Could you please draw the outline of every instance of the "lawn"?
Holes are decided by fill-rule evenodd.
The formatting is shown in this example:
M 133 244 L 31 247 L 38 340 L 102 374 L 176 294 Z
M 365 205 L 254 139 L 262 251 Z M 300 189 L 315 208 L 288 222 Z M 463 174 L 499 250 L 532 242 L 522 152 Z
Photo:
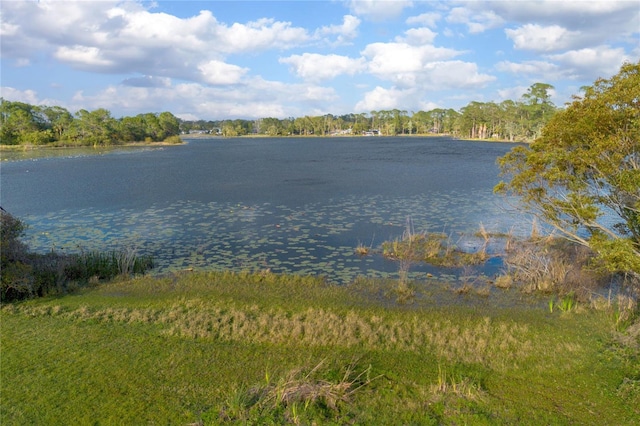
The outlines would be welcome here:
M 328 285 L 321 278 L 214 272 L 173 274 L 163 277 L 122 278 L 60 297 L 36 299 L 2 306 L 1 313 L 1 424 L 177 424 L 587 424 L 631 425 L 640 423 L 640 363 L 637 324 L 622 332 L 615 330 L 615 311 L 578 306 L 567 312 L 549 308 L 543 297 L 523 294 L 516 289 L 461 293 L 439 282 L 411 284 L 415 295 L 410 299 L 396 297 L 394 282 L 359 280 L 348 286 Z

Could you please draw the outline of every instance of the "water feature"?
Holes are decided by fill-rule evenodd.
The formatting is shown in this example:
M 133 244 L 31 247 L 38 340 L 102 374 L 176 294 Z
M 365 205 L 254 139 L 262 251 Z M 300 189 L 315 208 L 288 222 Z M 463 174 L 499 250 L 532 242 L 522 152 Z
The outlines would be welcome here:
M 358 275 L 382 277 L 397 274 L 398 266 L 380 255 L 360 257 L 354 253 L 357 245 L 377 247 L 385 240 L 401 237 L 409 217 L 416 232 L 446 232 L 454 242 L 471 250 L 477 241 L 461 236 L 474 234 L 481 222 L 489 231 L 502 232 L 529 225 L 506 209 L 504 200 L 491 192 L 498 180 L 496 158 L 510 150 L 512 144 L 457 141 L 449 138 L 369 137 L 365 138 L 301 138 L 193 139 L 186 145 L 139 149 L 119 149 L 94 155 L 91 151 L 53 158 L 37 158 L 1 162 L 1 206 L 30 225 L 26 241 L 32 249 L 43 252 L 53 249 L 62 251 L 101 250 L 126 247 L 155 257 L 158 273 L 184 269 L 262 270 L 326 275 L 329 281 L 348 282 Z M 414 278 L 429 273 L 445 278 L 457 272 L 416 264 L 412 269 Z

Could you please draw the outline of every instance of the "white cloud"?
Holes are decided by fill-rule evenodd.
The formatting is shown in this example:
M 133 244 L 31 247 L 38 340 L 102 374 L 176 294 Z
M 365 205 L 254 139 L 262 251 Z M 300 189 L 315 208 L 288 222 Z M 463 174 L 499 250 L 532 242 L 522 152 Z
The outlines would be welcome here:
M 333 88 L 309 84 L 287 84 L 254 77 L 246 81 L 241 90 L 229 90 L 228 86 L 208 85 L 193 82 L 173 84 L 166 86 L 147 87 L 126 85 L 112 85 L 92 93 L 85 91 L 78 91 L 68 104 L 58 102 L 53 104 L 64 106 L 73 112 L 82 108 L 90 110 L 104 108 L 112 111 L 114 116 L 135 115 L 141 111 L 148 112 L 170 111 L 177 116 L 194 117 L 213 119 L 277 117 L 281 118 L 306 115 L 311 110 L 326 110 L 326 105 L 337 100 L 338 96 Z M 12 90 L 10 99 L 18 99 Z M 21 98 L 26 98 L 24 92 Z
M 495 67 L 498 71 L 507 72 L 518 75 L 525 75 L 535 77 L 539 79 L 550 80 L 555 80 L 563 77 L 566 71 L 564 70 L 556 64 L 546 61 L 532 60 L 519 63 L 508 61 L 498 62 Z
M 498 27 L 504 23 L 504 19 L 491 10 L 474 11 L 464 7 L 457 7 L 452 9 L 446 19 L 449 23 L 458 23 L 467 25 L 469 32 L 473 34 L 480 33 L 490 29 Z
M 465 8 L 471 11 L 471 14 L 483 13 L 490 11 L 510 22 L 533 25 L 554 31 L 553 27 L 562 28 L 566 33 L 559 40 L 565 48 L 576 49 L 587 47 L 595 43 L 600 44 L 615 41 L 637 42 L 640 25 L 640 15 L 637 1 L 593 0 L 584 1 L 576 0 L 567 1 L 547 0 L 538 1 L 492 1 L 488 2 L 470 1 L 465 2 Z
M 516 29 L 505 29 L 506 36 L 514 41 L 514 48 L 542 52 L 558 51 L 566 49 L 575 44 L 577 40 L 581 37 L 581 33 L 576 31 L 570 31 L 557 25 L 546 26 L 542 26 L 535 24 L 527 24 Z
M 371 43 L 362 52 L 363 56 L 369 60 L 368 65 L 369 71 L 374 75 L 382 79 L 397 81 L 407 78 L 406 74 L 411 73 L 417 73 L 422 71 L 428 62 L 452 58 L 461 53 L 452 49 L 435 47 L 430 45 L 416 46 L 410 45 L 406 43 Z
M 357 37 L 358 33 L 358 28 L 361 22 L 359 18 L 351 15 L 345 15 L 343 18 L 343 23 L 340 25 L 334 25 L 324 26 L 315 31 L 315 36 L 322 39 L 332 35 L 337 35 L 337 39 L 336 41 L 338 44 L 345 43 Z
M 77 66 L 82 69 L 105 70 L 114 67 L 114 62 L 105 58 L 101 53 L 100 49 L 96 47 L 92 47 L 75 45 L 70 47 L 64 46 L 59 47 L 54 54 L 55 57 L 60 60 Z
M 440 48 L 429 45 L 414 46 L 404 43 L 374 43 L 367 46 L 362 53 L 364 57 L 368 59 L 368 69 L 371 74 L 383 80 L 392 81 L 399 89 L 406 89 L 416 86 L 435 90 L 453 88 L 483 87 L 489 82 L 495 80 L 495 77 L 480 73 L 475 63 L 447 60 L 462 53 L 451 49 Z
M 37 93 L 33 90 L 22 90 L 16 89 L 12 87 L 2 86 L 0 89 L 0 97 L 9 100 L 16 102 L 22 102 L 34 105 L 54 105 L 54 103 L 47 102 L 47 100 L 43 100 L 38 97 Z
M 375 110 L 387 110 L 405 108 L 408 104 L 407 100 L 415 94 L 412 90 L 401 90 L 394 88 L 388 89 L 378 86 L 375 89 L 365 94 L 364 98 L 355 105 L 355 112 L 367 112 Z
M 410 17 L 405 21 L 409 25 L 422 25 L 426 26 L 430 28 L 437 28 L 437 22 L 443 17 L 439 13 L 435 12 L 427 12 L 429 13 L 424 13 L 416 16 Z
M 405 9 L 413 6 L 413 2 L 404 0 L 350 0 L 348 3 L 350 9 L 355 15 L 363 16 L 376 21 L 381 21 L 398 17 Z
M 220 26 L 217 30 L 219 36 L 209 40 L 210 47 L 226 53 L 233 53 L 253 51 L 258 51 L 266 49 L 284 49 L 294 47 L 306 42 L 310 39 L 307 31 L 303 28 L 292 27 L 290 22 L 280 22 L 265 18 L 245 24 L 234 23 L 230 27 Z
M 403 37 L 396 37 L 396 41 L 401 42 L 405 42 L 411 45 L 416 45 L 433 44 L 434 41 L 437 34 L 430 29 L 426 27 L 420 28 L 413 28 L 406 31 L 405 32 Z
M 2 56 L 25 61 L 36 51 L 52 51 L 56 59 L 76 68 L 88 71 L 105 72 L 135 73 L 185 79 L 211 78 L 212 72 L 198 72 L 198 64 L 224 60 L 224 55 L 248 52 L 263 52 L 270 49 L 284 49 L 308 43 L 312 38 L 306 29 L 294 26 L 290 23 L 267 19 L 229 25 L 219 22 L 210 11 L 203 11 L 192 17 L 182 18 L 164 13 L 150 11 L 137 2 L 102 1 L 68 2 L 53 1 L 29 2 L 3 2 L 2 19 Z M 341 30 L 345 35 L 353 30 L 357 18 L 346 18 Z M 236 82 L 238 72 L 234 69 L 231 79 Z M 220 81 L 220 75 L 214 79 Z
M 235 65 L 229 64 L 216 60 L 211 60 L 198 66 L 205 82 L 216 85 L 225 85 L 238 84 L 241 80 L 248 70 Z
M 633 60 L 625 52 L 623 48 L 614 48 L 607 46 L 600 46 L 598 47 L 581 49 L 568 51 L 560 54 L 548 55 L 550 59 L 557 62 L 563 67 L 567 68 L 572 78 L 579 79 L 594 80 L 600 77 L 608 77 L 617 73 L 624 62 Z
M 286 58 L 280 58 L 278 62 L 289 64 L 296 75 L 306 80 L 313 81 L 319 81 L 334 78 L 342 74 L 353 75 L 363 70 L 364 62 L 362 58 L 358 59 L 354 59 L 344 56 L 332 54 L 328 55 L 324 55 L 312 53 L 305 53 L 301 55 L 293 55 Z
M 476 64 L 474 63 L 459 61 L 444 61 L 430 63 L 425 66 L 425 71 L 421 80 L 422 85 L 434 89 L 445 89 L 449 88 L 458 89 L 465 89 L 483 87 L 490 82 L 496 80 L 496 77 L 480 73 Z

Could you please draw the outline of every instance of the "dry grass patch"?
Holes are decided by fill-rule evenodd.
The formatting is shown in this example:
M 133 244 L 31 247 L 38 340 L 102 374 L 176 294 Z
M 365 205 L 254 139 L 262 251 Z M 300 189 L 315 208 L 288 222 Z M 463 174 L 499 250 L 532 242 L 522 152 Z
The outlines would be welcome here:
M 56 306 L 11 305 L 7 312 L 32 316 L 59 316 L 74 321 L 87 321 L 154 324 L 161 326 L 161 333 L 171 336 L 194 339 L 213 339 L 227 341 L 309 347 L 359 347 L 376 350 L 429 351 L 444 359 L 473 363 L 482 363 L 497 368 L 502 368 L 527 357 L 532 347 L 532 336 L 528 327 L 517 323 L 480 318 L 463 320 L 435 319 L 411 312 L 383 313 L 374 314 L 354 310 L 338 311 L 312 307 L 296 312 L 273 308 L 261 308 L 256 305 L 238 306 L 233 303 L 223 303 L 193 299 L 171 304 L 167 309 L 141 308 L 93 308 L 83 306 L 73 309 Z
M 247 389 L 243 388 L 232 390 L 226 402 L 219 411 L 218 419 L 227 422 L 232 421 L 254 422 L 258 421 L 273 422 L 285 421 L 286 423 L 305 424 L 311 419 L 318 420 L 338 417 L 343 408 L 350 404 L 354 394 L 377 378 L 371 376 L 371 366 L 358 372 L 355 361 L 342 369 L 340 376 L 332 379 L 335 374 L 327 368 L 325 359 L 310 369 L 297 368 L 290 371 L 276 381 L 272 381 L 269 373 L 265 374 L 265 382 Z

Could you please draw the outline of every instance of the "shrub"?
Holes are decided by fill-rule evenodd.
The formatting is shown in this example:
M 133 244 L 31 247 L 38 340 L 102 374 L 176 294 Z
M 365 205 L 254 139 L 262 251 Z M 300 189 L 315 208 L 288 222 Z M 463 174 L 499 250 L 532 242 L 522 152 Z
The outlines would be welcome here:
M 569 242 L 563 239 L 551 238 L 541 239 L 537 238 L 513 243 L 504 260 L 507 270 L 507 274 L 513 282 L 521 284 L 525 291 L 538 291 L 563 295 L 573 294 L 578 301 L 587 301 L 596 289 L 602 284 L 604 276 L 596 272 L 590 265 L 594 255 L 589 249 L 583 246 Z M 508 287 L 510 283 L 507 278 L 500 278 L 500 284 Z
M 182 139 L 178 136 L 176 135 L 175 135 L 167 137 L 164 141 L 164 143 L 171 144 L 181 144 L 183 143 Z

